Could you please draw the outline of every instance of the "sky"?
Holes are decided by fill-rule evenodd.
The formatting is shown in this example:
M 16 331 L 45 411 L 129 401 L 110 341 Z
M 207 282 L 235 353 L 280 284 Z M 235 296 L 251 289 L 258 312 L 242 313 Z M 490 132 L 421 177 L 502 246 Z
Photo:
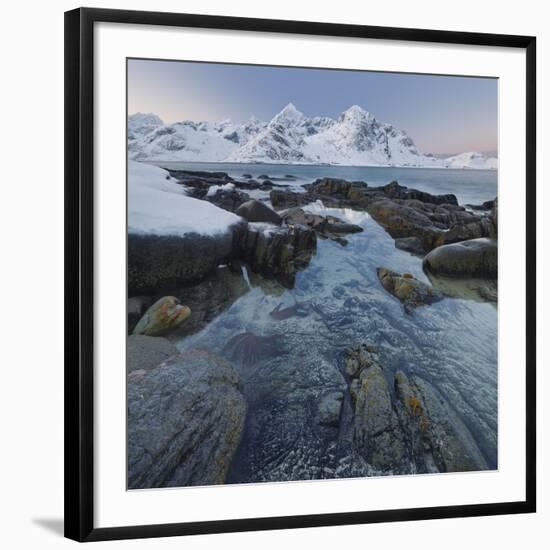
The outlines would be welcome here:
M 421 152 L 438 154 L 471 151 L 497 151 L 498 80 L 485 78 L 282 67 L 152 60 L 130 59 L 128 63 L 128 114 L 140 112 L 157 114 L 166 124 L 186 120 L 201 121 L 218 121 L 229 119 L 235 122 L 243 122 L 252 117 L 268 121 L 291 101 L 306 116 L 328 116 L 334 118 L 352 105 L 358 105 L 371 113 L 381 122 L 389 123 L 407 132 Z

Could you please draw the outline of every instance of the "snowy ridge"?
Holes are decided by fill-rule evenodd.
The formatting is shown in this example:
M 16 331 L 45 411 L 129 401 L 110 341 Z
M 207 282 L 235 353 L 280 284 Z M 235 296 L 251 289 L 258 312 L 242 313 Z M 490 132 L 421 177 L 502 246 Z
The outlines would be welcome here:
M 130 159 L 145 160 L 301 164 L 338 164 L 364 166 L 401 166 L 447 168 L 496 169 L 498 159 L 474 152 L 464 153 L 443 159 L 418 152 L 413 140 L 407 133 L 392 126 L 378 121 L 373 114 L 355 105 L 346 110 L 336 119 L 325 117 L 306 117 L 291 102 L 269 122 L 262 122 L 253 118 L 243 124 L 235 124 L 228 120 L 219 123 L 186 121 L 165 125 L 157 115 L 138 113 L 128 117 L 128 148 Z

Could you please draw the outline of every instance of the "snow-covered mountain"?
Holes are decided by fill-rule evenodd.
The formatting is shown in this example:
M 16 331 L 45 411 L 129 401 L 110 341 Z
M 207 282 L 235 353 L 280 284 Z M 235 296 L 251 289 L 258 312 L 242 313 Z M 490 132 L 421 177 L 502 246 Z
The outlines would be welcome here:
M 442 159 L 446 168 L 459 168 L 482 169 L 496 170 L 498 166 L 498 162 L 497 158 L 489 156 L 485 154 L 477 152 L 466 152 L 443 159 Z
M 290 103 L 268 123 L 252 119 L 243 124 L 234 124 L 230 120 L 217 123 L 185 121 L 166 125 L 156 115 L 139 113 L 128 117 L 128 149 L 130 158 L 137 160 L 161 160 L 214 162 L 328 164 L 423 167 L 496 169 L 497 160 L 478 153 L 465 153 L 445 159 L 419 153 L 412 139 L 402 130 L 378 121 L 372 114 L 355 105 L 343 112 L 336 120 L 328 117 L 307 117 Z

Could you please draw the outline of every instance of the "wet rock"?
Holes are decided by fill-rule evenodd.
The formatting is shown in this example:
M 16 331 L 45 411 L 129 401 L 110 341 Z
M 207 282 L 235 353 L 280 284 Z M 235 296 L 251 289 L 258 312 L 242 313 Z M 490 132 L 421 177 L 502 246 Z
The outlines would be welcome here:
M 418 200 L 425 203 L 429 203 L 439 205 L 458 205 L 457 197 L 453 194 L 435 195 L 429 193 L 401 186 L 397 181 L 393 181 L 382 187 L 384 194 L 393 199 L 408 200 L 406 199 Z
M 381 187 L 371 187 L 364 183 L 332 178 L 322 178 L 309 185 L 304 185 L 305 193 L 296 193 L 288 191 L 274 190 L 270 196 L 273 206 L 278 209 L 300 206 L 319 200 L 328 207 L 344 207 L 367 211 L 395 239 L 411 239 L 399 243 L 401 247 L 413 253 L 423 255 L 440 245 L 461 240 L 482 237 L 491 237 L 494 233 L 494 226 L 486 214 L 478 215 L 458 205 L 457 197 L 453 194 L 437 195 L 401 186 L 395 181 Z
M 240 258 L 247 262 L 252 270 L 269 278 L 275 278 L 285 287 L 290 288 L 294 286 L 295 276 L 297 272 L 306 268 L 316 250 L 316 235 L 312 229 L 300 226 L 279 228 L 271 225 L 266 227 L 265 224 L 249 224 L 246 232 L 240 242 Z
M 318 406 L 318 417 L 320 423 L 329 426 L 338 427 L 340 420 L 340 416 L 344 397 L 342 392 L 337 391 L 335 392 L 331 392 L 322 397 Z
M 187 183 L 187 181 L 192 180 L 206 181 L 210 183 L 224 183 L 234 181 L 227 173 L 223 172 L 198 171 L 188 170 L 181 170 L 165 169 L 169 172 L 170 176 L 181 182 Z
M 430 250 L 442 243 L 444 238 L 444 226 L 438 227 L 433 223 L 427 213 L 411 204 L 405 204 L 386 199 L 374 201 L 368 208 L 368 212 L 379 224 L 383 226 L 394 239 L 401 238 L 415 237 L 418 249 L 422 248 L 425 251 Z
M 430 286 L 420 281 L 407 273 L 401 274 L 380 266 L 377 270 L 377 274 L 380 281 L 385 290 L 399 299 L 404 306 L 405 311 L 409 313 L 417 307 L 432 304 L 442 299 L 443 295 L 439 291 L 435 290 Z
M 246 226 L 245 222 L 231 226 L 226 232 L 211 236 L 189 233 L 182 236 L 169 236 L 128 234 L 128 291 L 130 295 L 154 293 L 166 288 L 197 281 L 232 257 L 235 243 L 239 240 Z
M 498 248 L 496 239 L 480 238 L 442 246 L 431 251 L 424 259 L 423 265 L 424 269 L 435 275 L 441 275 L 449 277 L 476 277 L 496 279 L 498 271 Z
M 487 470 L 488 465 L 465 424 L 452 407 L 432 385 L 417 376 L 409 377 L 400 369 L 393 377 L 394 393 L 390 391 L 385 370 L 374 347 L 362 345 L 347 351 L 346 357 L 346 369 L 351 379 L 349 388 L 353 405 L 354 444 L 356 449 L 378 474 L 404 474 Z
M 427 382 L 416 376 L 410 380 L 401 370 L 395 374 L 395 392 L 401 406 L 400 411 L 401 418 L 417 467 L 420 471 L 433 472 L 457 472 L 487 470 L 488 466 L 466 426 L 437 390 Z
M 139 335 L 141 334 L 151 336 L 155 336 L 167 333 L 181 325 L 190 316 L 191 312 L 189 307 L 181 304 L 179 300 L 172 296 L 167 296 L 160 299 L 149 308 L 147 310 L 134 329 L 133 334 Z
M 491 237 L 494 235 L 494 227 L 490 219 L 486 218 L 485 218 L 468 223 L 454 225 L 444 234 L 442 244 L 450 244 L 467 240 L 480 238 Z
M 235 370 L 222 358 L 206 351 L 192 350 L 168 360 L 158 367 L 140 376 L 128 377 L 128 485 L 130 489 L 220 484 L 224 482 L 243 430 L 246 408 L 244 399 L 238 388 L 238 377 Z
M 250 200 L 250 196 L 248 194 L 236 189 L 217 189 L 214 193 L 205 195 L 204 197 L 196 197 L 199 198 L 203 198 L 208 201 L 225 210 L 236 213 L 239 208 L 248 201 Z
M 494 226 L 495 231 L 494 238 L 498 238 L 498 197 L 496 197 L 493 202 L 493 205 L 491 211 L 490 217 L 492 222 Z
M 216 269 L 198 283 L 183 285 L 167 289 L 167 293 L 174 296 L 191 309 L 191 314 L 187 320 L 177 328 L 171 331 L 166 337 L 173 341 L 191 335 L 203 329 L 206 325 L 231 306 L 239 298 L 250 290 L 240 267 L 235 271 L 228 266 L 223 266 Z
M 346 359 L 346 371 L 354 373 L 350 388 L 354 412 L 354 442 L 356 449 L 373 468 L 382 473 L 397 473 L 401 471 L 406 458 L 406 449 L 396 413 L 393 407 L 389 388 L 376 354 L 361 346 L 348 351 Z
M 496 303 L 498 300 L 498 284 L 497 279 L 493 279 L 472 277 L 464 277 L 460 278 L 435 275 L 428 271 L 426 273 L 434 289 L 449 297 L 478 301 L 479 302 L 487 302 Z
M 176 347 L 170 343 L 166 338 L 142 335 L 130 335 L 127 340 L 127 345 L 126 349 L 127 355 L 126 364 L 128 373 L 138 370 L 149 371 L 158 366 L 170 357 L 179 353 Z
M 307 188 L 308 193 L 333 196 L 342 199 L 350 199 L 359 198 L 360 195 L 353 191 L 363 191 L 367 189 L 368 185 L 364 182 L 351 182 L 346 180 L 334 178 L 322 178 L 317 180 Z
M 128 318 L 127 329 L 129 334 L 131 334 L 136 325 L 143 315 L 149 306 L 153 303 L 153 299 L 149 296 L 136 296 L 128 298 L 127 307 L 127 314 Z
M 330 239 L 342 243 L 342 235 L 362 232 L 363 228 L 357 225 L 345 222 L 339 218 L 334 216 L 324 216 L 308 212 L 300 208 L 293 208 L 283 213 L 283 219 L 287 225 L 301 225 L 313 228 L 320 238 Z
M 402 250 L 406 251 L 419 256 L 424 256 L 425 252 L 425 248 L 423 243 L 421 239 L 417 237 L 405 237 L 401 238 L 395 238 L 395 247 Z
M 232 360 L 240 363 L 245 366 L 252 366 L 262 360 L 273 356 L 282 352 L 281 339 L 278 335 L 271 335 L 267 336 L 257 335 L 251 332 L 243 332 L 230 339 L 225 345 L 223 349 L 224 356 L 228 357 Z
M 466 206 L 469 208 L 476 210 L 488 211 L 492 210 L 492 209 L 494 205 L 494 200 L 488 200 L 490 201 L 486 201 L 481 204 L 467 204 Z
M 280 216 L 263 202 L 256 200 L 251 200 L 244 203 L 236 210 L 236 214 L 244 218 L 249 222 L 265 222 L 280 225 L 282 220 Z
M 302 206 L 312 202 L 312 198 L 308 195 L 304 193 L 299 193 L 278 189 L 273 189 L 270 193 L 270 200 L 274 208 L 283 209 L 298 206 Z
M 345 381 L 334 363 L 322 359 L 311 351 L 311 342 L 299 337 L 289 339 L 285 337 L 282 343 L 286 348 L 292 347 L 292 354 L 278 352 L 241 370 L 241 390 L 246 397 L 248 408 L 248 419 L 245 433 L 228 477 L 228 482 L 290 481 L 294 480 L 334 478 L 338 459 L 337 439 L 339 431 L 335 426 L 335 402 L 330 408 L 332 412 L 326 417 L 320 410 L 321 402 L 330 395 L 334 395 L 333 401 L 338 401 L 336 394 L 346 391 Z M 323 421 L 331 421 L 331 426 Z

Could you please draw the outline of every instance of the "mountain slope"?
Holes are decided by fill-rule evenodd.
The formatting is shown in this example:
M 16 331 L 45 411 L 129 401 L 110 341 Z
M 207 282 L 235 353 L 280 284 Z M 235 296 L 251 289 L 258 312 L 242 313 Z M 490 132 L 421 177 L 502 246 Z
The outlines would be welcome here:
M 445 159 L 441 159 L 419 153 L 412 139 L 402 130 L 378 121 L 373 114 L 355 105 L 343 112 L 336 120 L 328 117 L 306 117 L 291 102 L 267 123 L 252 119 L 244 124 L 235 124 L 230 121 L 216 123 L 187 121 L 165 125 L 156 115 L 139 113 L 130 116 L 128 120 L 128 150 L 130 158 L 138 160 L 163 160 L 217 162 L 307 164 L 333 164 L 387 166 L 410 166 L 423 167 L 496 169 L 497 160 L 478 153 L 465 153 Z

